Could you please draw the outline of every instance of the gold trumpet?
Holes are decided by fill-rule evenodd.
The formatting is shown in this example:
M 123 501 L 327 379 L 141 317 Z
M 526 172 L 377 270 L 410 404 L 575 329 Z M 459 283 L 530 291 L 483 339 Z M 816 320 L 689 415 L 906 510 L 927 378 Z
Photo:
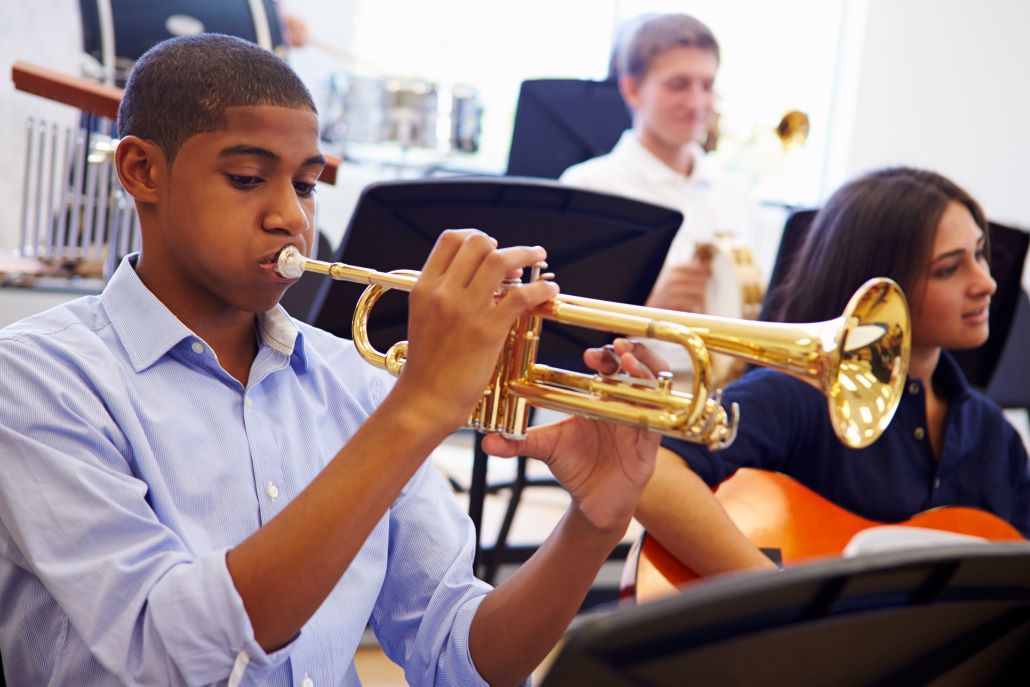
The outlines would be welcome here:
M 628 425 L 708 446 L 713 451 L 729 446 L 735 438 L 740 412 L 735 402 L 728 410 L 721 405 L 721 390 L 713 390 L 709 350 L 732 355 L 750 363 L 776 369 L 809 383 L 826 396 L 833 429 L 843 444 L 853 448 L 866 447 L 879 437 L 895 413 L 906 380 L 910 347 L 910 323 L 907 303 L 901 289 L 891 279 L 877 278 L 866 283 L 853 295 L 840 318 L 817 323 L 790 324 L 749 321 L 622 304 L 562 294 L 522 315 L 510 331 L 493 376 L 467 426 L 517 439 L 526 435 L 530 405 Z M 691 391 L 674 391 L 670 373 L 660 373 L 654 381 L 619 375 L 587 375 L 535 363 L 542 323 L 544 319 L 627 336 L 652 338 L 681 344 L 695 365 Z M 352 334 L 359 353 L 367 362 L 399 376 L 405 363 L 407 342 L 397 342 L 385 354 L 376 350 L 368 339 L 368 317 L 378 299 L 389 289 L 411 291 L 420 273 L 408 270 L 387 272 L 305 258 L 291 245 L 279 254 L 277 271 L 291 279 L 309 270 L 339 280 L 369 285 L 358 301 L 353 317 Z M 540 263 L 532 268 L 530 280 L 551 278 Z M 517 288 L 521 282 L 506 283 L 502 289 Z

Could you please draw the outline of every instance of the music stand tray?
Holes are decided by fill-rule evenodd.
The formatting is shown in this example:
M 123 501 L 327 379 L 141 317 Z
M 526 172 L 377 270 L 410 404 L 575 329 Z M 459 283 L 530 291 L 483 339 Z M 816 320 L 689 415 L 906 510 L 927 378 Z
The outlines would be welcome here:
M 796 686 L 921 685 L 1030 684 L 1030 543 L 991 543 L 897 551 L 790 567 L 778 573 L 740 574 L 693 585 L 679 595 L 648 604 L 595 616 L 570 632 L 570 636 L 540 687 L 587 684 L 597 687 L 782 684 Z

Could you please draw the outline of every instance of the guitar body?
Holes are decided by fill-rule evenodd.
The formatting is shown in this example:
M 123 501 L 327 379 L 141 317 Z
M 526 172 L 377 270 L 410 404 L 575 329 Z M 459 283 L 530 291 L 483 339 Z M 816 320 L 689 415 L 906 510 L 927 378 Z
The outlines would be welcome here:
M 718 488 L 715 494 L 734 522 L 755 545 L 765 550 L 776 552 L 784 565 L 825 557 L 839 556 L 852 538 L 861 531 L 884 524 L 863 518 L 835 505 L 788 476 L 778 473 L 744 468 Z M 635 554 L 635 580 L 623 580 L 623 596 L 634 595 L 638 603 L 674 593 L 681 586 L 699 578 L 675 558 L 654 539 L 645 533 Z M 999 517 L 982 510 L 966 507 L 948 507 L 929 510 L 897 525 L 923 528 L 976 536 L 991 540 L 1024 540 L 1020 532 Z

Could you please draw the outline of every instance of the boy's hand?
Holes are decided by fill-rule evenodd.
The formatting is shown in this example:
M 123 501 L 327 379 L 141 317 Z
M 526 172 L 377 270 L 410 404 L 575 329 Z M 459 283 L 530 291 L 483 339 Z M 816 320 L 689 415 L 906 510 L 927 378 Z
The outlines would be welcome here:
M 440 236 L 411 293 L 408 328 L 409 345 L 407 360 L 397 386 L 432 417 L 440 418 L 452 430 L 465 423 L 483 393 L 495 368 L 502 345 L 517 317 L 525 311 L 557 295 L 559 289 L 552 282 L 540 281 L 511 289 L 499 300 L 494 295 L 507 277 L 520 275 L 523 268 L 545 259 L 546 253 L 541 247 L 517 247 L 498 249 L 494 239 L 476 229 L 447 230 Z
M 626 426 L 571 417 L 559 423 L 530 429 L 526 440 L 520 442 L 505 439 L 497 434 L 484 438 L 483 447 L 488 454 L 503 457 L 526 455 L 543 460 L 561 484 L 570 492 L 575 506 L 594 528 L 622 536 L 632 516 L 641 493 L 653 473 L 659 441 L 659 435 Z M 623 372 L 642 378 L 653 378 L 652 370 L 667 369 L 665 363 L 642 344 L 618 338 L 613 346 Z M 594 369 L 606 373 L 614 372 L 617 366 L 605 349 L 590 349 L 584 356 L 585 362 Z
M 668 266 L 662 270 L 646 303 L 647 306 L 672 310 L 702 313 L 706 312 L 706 292 L 712 273 L 710 261 L 700 256 L 696 256 L 689 261 Z

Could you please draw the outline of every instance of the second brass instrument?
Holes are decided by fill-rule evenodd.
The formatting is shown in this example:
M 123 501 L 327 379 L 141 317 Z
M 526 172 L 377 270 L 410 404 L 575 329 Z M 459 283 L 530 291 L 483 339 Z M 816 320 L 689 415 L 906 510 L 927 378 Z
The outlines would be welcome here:
M 907 376 L 910 346 L 910 323 L 907 302 L 898 284 L 882 277 L 866 283 L 854 294 L 840 317 L 820 323 L 788 324 L 740 320 L 622 304 L 562 294 L 522 315 L 511 329 L 491 380 L 467 425 L 483 432 L 498 432 L 513 439 L 526 435 L 530 405 L 628 425 L 708 446 L 715 451 L 730 445 L 735 436 L 740 414 L 735 403 L 726 409 L 721 402 L 721 390 L 713 389 L 710 350 L 735 356 L 747 362 L 779 370 L 811 384 L 826 396 L 833 429 L 843 444 L 856 449 L 870 445 L 881 435 L 896 410 Z M 589 375 L 538 364 L 535 360 L 544 319 L 625 336 L 659 339 L 681 345 L 694 363 L 693 385 L 690 391 L 673 390 L 671 376 L 662 373 L 655 381 L 619 375 Z M 352 325 L 354 343 L 364 360 L 399 376 L 405 361 L 408 342 L 396 342 L 385 354 L 376 350 L 368 339 L 368 318 L 377 300 L 389 289 L 412 290 L 419 272 L 404 270 L 387 272 L 306 258 L 290 245 L 278 257 L 278 272 L 290 278 L 309 270 L 339 280 L 369 285 L 355 307 Z M 542 278 L 539 265 L 532 270 L 531 280 Z M 504 288 L 519 288 L 517 282 Z

